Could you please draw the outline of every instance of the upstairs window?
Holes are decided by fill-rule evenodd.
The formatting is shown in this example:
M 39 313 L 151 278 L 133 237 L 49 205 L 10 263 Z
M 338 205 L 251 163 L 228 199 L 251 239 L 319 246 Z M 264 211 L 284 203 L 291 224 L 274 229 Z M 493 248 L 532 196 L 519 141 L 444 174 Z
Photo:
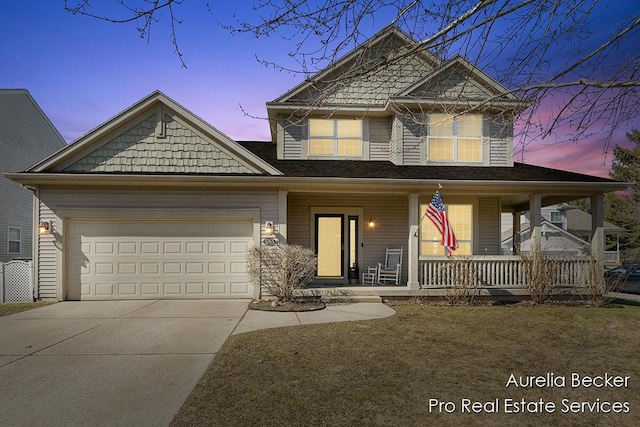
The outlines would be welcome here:
M 8 247 L 7 254 L 21 254 L 21 228 L 8 227 L 7 232 L 7 243 Z
M 466 115 L 456 116 L 445 114 L 431 114 L 429 121 L 429 160 L 436 161 L 482 162 L 482 115 Z
M 362 121 L 349 119 L 309 119 L 309 156 L 316 156 L 355 157 L 362 157 Z

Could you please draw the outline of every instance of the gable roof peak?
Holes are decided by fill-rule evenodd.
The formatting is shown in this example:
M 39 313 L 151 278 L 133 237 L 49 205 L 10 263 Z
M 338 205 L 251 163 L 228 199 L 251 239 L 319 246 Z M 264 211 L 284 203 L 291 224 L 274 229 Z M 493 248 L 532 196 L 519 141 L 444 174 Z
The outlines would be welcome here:
M 432 67 L 436 67 L 440 65 L 442 61 L 425 48 L 419 48 L 419 42 L 397 26 L 393 24 L 389 24 L 365 41 L 344 55 L 334 60 L 323 69 L 308 77 L 299 84 L 274 100 L 269 104 L 284 103 L 293 100 L 298 100 L 300 95 L 322 81 L 331 76 L 330 80 L 335 80 L 335 72 L 341 73 L 346 69 L 352 66 L 362 55 L 366 55 L 370 52 L 376 51 L 375 46 L 385 43 L 391 43 L 395 40 L 399 45 L 389 50 L 397 52 L 403 51 L 400 57 L 406 52 L 413 54 L 418 55 Z M 414 52 L 411 47 L 418 47 Z
M 145 124 L 145 129 L 149 129 L 149 135 L 162 139 L 162 144 L 173 142 L 166 139 L 164 114 L 169 112 L 181 122 L 183 127 L 203 141 L 216 146 L 216 150 L 222 150 L 228 157 L 236 160 L 254 173 L 263 173 L 273 175 L 281 175 L 282 173 L 266 162 L 247 150 L 225 134 L 187 109 L 159 90 L 155 90 L 129 107 L 83 135 L 56 153 L 28 169 L 27 172 L 38 172 L 65 171 L 68 166 L 76 163 L 104 145 L 114 143 L 125 132 L 153 117 L 153 125 Z

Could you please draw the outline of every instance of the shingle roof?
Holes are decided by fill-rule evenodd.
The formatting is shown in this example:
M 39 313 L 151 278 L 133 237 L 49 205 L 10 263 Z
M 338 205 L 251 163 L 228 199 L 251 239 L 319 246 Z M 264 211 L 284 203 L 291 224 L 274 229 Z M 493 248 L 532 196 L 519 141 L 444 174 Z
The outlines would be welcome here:
M 245 148 L 257 155 L 282 172 L 287 177 L 366 178 L 411 179 L 439 180 L 484 181 L 524 181 L 561 182 L 610 183 L 615 181 L 605 178 L 581 174 L 520 163 L 514 163 L 514 167 L 458 166 L 398 166 L 388 161 L 323 160 L 278 160 L 275 145 L 270 142 L 246 141 L 237 141 Z

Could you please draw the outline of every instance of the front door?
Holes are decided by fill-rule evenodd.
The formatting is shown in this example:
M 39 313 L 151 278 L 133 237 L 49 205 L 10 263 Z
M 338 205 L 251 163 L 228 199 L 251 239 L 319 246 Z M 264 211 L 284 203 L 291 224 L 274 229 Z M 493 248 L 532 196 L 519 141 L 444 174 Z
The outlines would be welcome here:
M 360 225 L 361 209 L 337 209 L 331 212 L 321 208 L 322 212 L 315 212 L 313 216 L 315 225 L 314 232 L 315 249 L 318 257 L 318 265 L 317 278 L 324 283 L 347 283 L 350 268 L 359 266 L 361 253 L 362 239 Z

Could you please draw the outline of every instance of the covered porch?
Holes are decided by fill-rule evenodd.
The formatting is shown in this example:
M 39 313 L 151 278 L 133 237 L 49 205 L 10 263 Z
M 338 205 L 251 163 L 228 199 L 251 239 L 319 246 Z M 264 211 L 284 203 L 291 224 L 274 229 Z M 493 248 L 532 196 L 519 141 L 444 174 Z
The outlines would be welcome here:
M 353 188 L 353 192 L 345 190 L 328 192 L 317 189 L 291 189 L 279 191 L 279 224 L 278 231 L 280 243 L 300 244 L 318 251 L 322 236 L 324 219 L 335 224 L 331 232 L 333 243 L 327 254 L 336 262 L 330 274 L 319 274 L 309 292 L 330 295 L 393 296 L 434 295 L 456 285 L 456 269 L 464 269 L 473 276 L 474 285 L 480 292 L 489 295 L 526 295 L 526 278 L 524 262 L 520 255 L 501 255 L 501 241 L 500 218 L 503 212 L 512 213 L 515 219 L 525 211 L 530 211 L 533 239 L 541 239 L 541 207 L 555 203 L 590 197 L 592 205 L 592 226 L 591 253 L 588 259 L 555 259 L 556 282 L 567 287 L 584 285 L 593 262 L 603 261 L 605 255 L 603 189 L 579 183 L 561 187 L 547 183 L 536 189 L 529 184 L 522 184 L 505 187 L 484 183 L 443 183 L 442 197 L 446 205 L 464 204 L 470 206 L 471 219 L 466 252 L 452 257 L 425 253 L 425 241 L 421 233 L 425 222 L 424 211 L 434 192 L 402 189 L 386 191 L 382 188 Z M 403 256 L 399 285 L 377 284 L 362 284 L 362 275 L 369 267 L 384 262 L 385 248 L 402 248 Z M 438 183 L 420 186 L 436 190 Z M 514 234 L 520 231 L 514 226 Z

